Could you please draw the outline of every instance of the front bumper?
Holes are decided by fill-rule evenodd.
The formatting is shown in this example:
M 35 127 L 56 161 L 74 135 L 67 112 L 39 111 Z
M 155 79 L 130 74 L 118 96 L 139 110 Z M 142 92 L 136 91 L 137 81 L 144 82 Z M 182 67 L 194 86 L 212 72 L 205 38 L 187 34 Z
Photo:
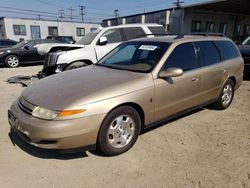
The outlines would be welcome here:
M 30 144 L 41 148 L 52 149 L 73 149 L 92 145 L 96 144 L 98 133 L 101 123 L 105 116 L 105 114 L 98 115 L 76 119 L 59 121 L 51 120 L 44 120 L 36 118 L 28 114 L 20 109 L 16 100 L 12 105 L 8 113 L 8 120 L 12 130 L 16 131 L 22 139 Z

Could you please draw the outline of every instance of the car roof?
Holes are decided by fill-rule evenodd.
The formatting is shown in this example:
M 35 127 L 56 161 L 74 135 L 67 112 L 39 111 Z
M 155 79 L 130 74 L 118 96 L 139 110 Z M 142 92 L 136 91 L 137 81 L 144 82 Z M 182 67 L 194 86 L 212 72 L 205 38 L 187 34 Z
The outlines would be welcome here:
M 232 40 L 226 37 L 216 36 L 208 36 L 190 35 L 181 36 L 179 35 L 168 35 L 166 36 L 153 37 L 145 38 L 139 38 L 131 40 L 129 41 L 135 41 L 156 42 L 170 43 L 181 42 L 179 43 L 185 42 L 202 41 L 218 41 L 225 40 L 230 41 Z

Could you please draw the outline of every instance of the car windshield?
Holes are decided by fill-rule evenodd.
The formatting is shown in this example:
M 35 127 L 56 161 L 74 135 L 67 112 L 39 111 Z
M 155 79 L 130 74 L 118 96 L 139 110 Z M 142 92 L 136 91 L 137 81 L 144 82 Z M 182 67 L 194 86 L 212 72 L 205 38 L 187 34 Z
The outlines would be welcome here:
M 15 44 L 17 45 L 11 46 L 14 48 L 20 48 L 27 44 L 29 41 L 22 41 L 22 42 Z
M 78 41 L 77 40 L 76 44 L 88 45 L 91 44 L 91 43 L 100 31 L 94 31 L 87 34 L 87 35 L 83 37 Z
M 122 44 L 116 48 L 107 55 L 96 64 L 96 65 L 101 66 L 103 66 L 116 69 L 132 71 L 139 72 L 147 73 L 152 71 L 153 69 L 159 61 L 170 45 L 170 43 L 148 42 L 128 42 Z
M 250 36 L 248 37 L 244 40 L 242 44 L 245 45 L 250 45 Z

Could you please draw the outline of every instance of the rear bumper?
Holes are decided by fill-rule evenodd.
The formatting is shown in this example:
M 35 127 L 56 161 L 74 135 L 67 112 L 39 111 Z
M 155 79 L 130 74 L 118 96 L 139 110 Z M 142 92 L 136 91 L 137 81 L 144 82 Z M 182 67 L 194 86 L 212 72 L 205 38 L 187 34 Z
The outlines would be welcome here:
M 16 101 L 11 107 L 11 108 L 8 112 L 8 117 L 10 125 L 12 130 L 16 131 L 22 139 L 30 144 L 41 148 L 52 149 L 71 149 L 83 147 L 96 144 L 99 128 L 105 116 L 105 114 L 87 117 L 77 119 L 58 121 L 51 121 L 39 119 L 32 116 L 26 113 L 21 110 Z

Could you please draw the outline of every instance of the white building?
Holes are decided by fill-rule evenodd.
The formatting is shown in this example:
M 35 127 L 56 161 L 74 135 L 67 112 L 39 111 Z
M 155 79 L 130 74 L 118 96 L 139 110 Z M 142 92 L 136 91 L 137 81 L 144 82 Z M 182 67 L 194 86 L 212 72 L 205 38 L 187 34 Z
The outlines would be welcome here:
M 78 40 L 83 36 L 91 31 L 98 29 L 100 26 L 100 24 L 94 23 L 69 22 L 67 21 L 57 21 L 32 19 L 16 18 L 11 18 L 1 17 L 0 20 L 0 38 L 6 39 L 10 39 L 18 41 L 22 40 L 37 39 L 41 38 L 42 39 L 46 38 L 48 36 L 54 35 L 69 36 L 73 36 L 74 40 Z

